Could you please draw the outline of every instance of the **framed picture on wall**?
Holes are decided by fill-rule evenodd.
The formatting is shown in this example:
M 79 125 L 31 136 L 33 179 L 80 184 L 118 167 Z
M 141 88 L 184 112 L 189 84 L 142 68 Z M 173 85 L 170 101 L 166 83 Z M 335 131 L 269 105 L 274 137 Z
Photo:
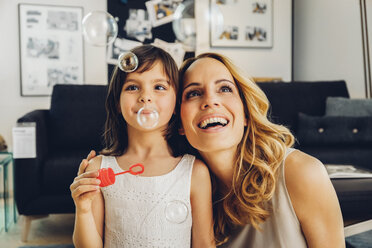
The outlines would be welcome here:
M 210 23 L 210 42 L 212 47 L 265 47 L 270 48 L 273 44 L 273 0 L 210 0 L 210 8 L 212 21 Z
M 56 6 L 25 4 L 19 4 L 20 65 L 21 69 L 21 96 L 46 96 L 50 95 L 55 84 L 83 84 L 84 80 L 83 45 L 82 27 L 81 23 L 83 12 L 83 7 Z

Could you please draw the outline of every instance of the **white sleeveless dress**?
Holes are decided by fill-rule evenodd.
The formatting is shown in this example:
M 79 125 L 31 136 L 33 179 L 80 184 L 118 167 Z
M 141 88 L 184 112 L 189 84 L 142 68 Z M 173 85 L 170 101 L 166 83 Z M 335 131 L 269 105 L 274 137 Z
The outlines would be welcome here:
M 299 221 L 296 215 L 288 193 L 285 181 L 285 160 L 288 155 L 296 149 L 288 148 L 286 155 L 279 169 L 279 176 L 277 181 L 275 193 L 271 200 L 273 209 L 269 218 L 265 222 L 260 224 L 262 231 L 257 230 L 252 225 L 247 225 L 243 227 L 239 227 L 234 230 L 234 233 L 227 243 L 223 244 L 219 248 L 277 248 L 306 248 L 307 246 L 306 241 L 301 229 Z
M 104 248 L 122 247 L 129 248 L 152 247 L 185 247 L 189 248 L 191 243 L 191 231 L 192 221 L 190 197 L 190 190 L 192 170 L 195 157 L 187 154 L 183 156 L 177 166 L 170 172 L 164 175 L 151 177 L 134 176 L 128 173 L 117 176 L 115 184 L 100 189 L 104 195 L 105 207 Z M 102 156 L 101 168 L 106 168 L 111 167 L 116 173 L 124 171 L 119 166 L 115 157 L 109 156 Z

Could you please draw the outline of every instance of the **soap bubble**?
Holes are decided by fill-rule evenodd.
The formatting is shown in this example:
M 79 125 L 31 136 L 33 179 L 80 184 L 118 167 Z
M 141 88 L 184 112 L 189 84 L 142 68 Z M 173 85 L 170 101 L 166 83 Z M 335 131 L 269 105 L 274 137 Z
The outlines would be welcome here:
M 145 105 L 145 106 L 140 109 L 137 113 L 137 121 L 140 126 L 146 129 L 150 129 L 156 127 L 156 126 L 158 123 L 159 119 L 159 115 L 156 109 L 150 106 Z
M 118 33 L 118 26 L 116 21 L 113 16 L 108 13 L 104 11 L 94 11 L 87 14 L 82 20 L 83 34 L 87 42 L 95 46 L 104 46 L 108 45 L 113 42 L 116 38 Z
M 121 53 L 118 59 L 118 65 L 121 70 L 128 73 L 131 72 L 135 71 L 137 68 L 139 63 L 138 58 L 134 53 L 130 52 Z
M 187 219 L 188 213 L 188 208 L 184 202 L 177 200 L 175 200 L 168 203 L 165 210 L 165 216 L 168 221 L 174 223 L 178 224 L 182 223 Z
M 220 35 L 223 33 L 224 29 L 224 20 L 223 15 L 218 5 L 219 4 L 211 3 L 210 10 L 210 11 L 207 15 L 207 20 L 210 24 L 211 32 L 213 34 L 211 38 L 211 40 L 215 40 L 219 39 Z
M 179 4 L 175 11 L 173 15 L 174 19 L 172 23 L 173 30 L 177 39 L 183 43 L 186 46 L 187 50 L 195 50 L 196 44 L 196 27 L 195 22 L 194 5 L 194 1 L 188 0 Z

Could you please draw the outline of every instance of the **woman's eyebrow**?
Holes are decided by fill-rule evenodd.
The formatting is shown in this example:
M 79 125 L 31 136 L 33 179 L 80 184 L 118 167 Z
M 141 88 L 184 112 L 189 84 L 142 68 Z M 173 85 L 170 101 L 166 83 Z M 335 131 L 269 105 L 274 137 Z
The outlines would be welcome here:
M 200 86 L 201 84 L 196 82 L 192 82 L 190 83 L 183 88 L 183 90 L 184 90 L 189 87 L 194 86 Z
M 232 80 L 226 79 L 218 79 L 220 80 L 216 80 L 215 84 L 221 83 L 224 82 L 228 82 L 234 85 L 236 84 L 231 81 Z

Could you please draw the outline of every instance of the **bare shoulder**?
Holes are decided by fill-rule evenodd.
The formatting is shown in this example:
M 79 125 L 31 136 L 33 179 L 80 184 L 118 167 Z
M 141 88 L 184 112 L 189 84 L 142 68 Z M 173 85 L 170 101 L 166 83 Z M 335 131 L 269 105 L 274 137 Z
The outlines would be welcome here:
M 192 197 L 196 195 L 211 195 L 211 180 L 209 170 L 205 163 L 198 159 L 195 159 L 192 171 L 191 184 L 191 195 Z
M 90 160 L 89 159 L 89 164 L 86 168 L 86 172 L 99 170 L 101 166 L 102 159 L 102 155 L 100 155 L 95 157 Z
M 327 207 L 334 205 L 335 204 L 328 204 L 335 199 L 337 203 L 337 198 L 333 186 L 325 168 L 321 161 L 314 157 L 297 150 L 288 155 L 285 161 L 285 180 L 288 192 L 290 196 L 292 204 L 298 217 L 299 217 L 300 221 L 313 209 L 322 205 L 328 205 Z M 319 202 L 323 202 L 320 205 Z
M 296 150 L 289 154 L 285 161 L 285 178 L 287 183 L 296 183 L 294 184 L 302 183 L 300 184 L 308 183 L 315 184 L 313 183 L 321 181 L 325 179 L 328 181 L 330 181 L 323 163 L 316 158 L 301 151 Z
M 198 180 L 208 178 L 210 178 L 210 175 L 209 170 L 206 164 L 202 161 L 198 159 L 195 159 L 193 167 L 192 175 L 193 181 L 194 179 L 194 178 Z

